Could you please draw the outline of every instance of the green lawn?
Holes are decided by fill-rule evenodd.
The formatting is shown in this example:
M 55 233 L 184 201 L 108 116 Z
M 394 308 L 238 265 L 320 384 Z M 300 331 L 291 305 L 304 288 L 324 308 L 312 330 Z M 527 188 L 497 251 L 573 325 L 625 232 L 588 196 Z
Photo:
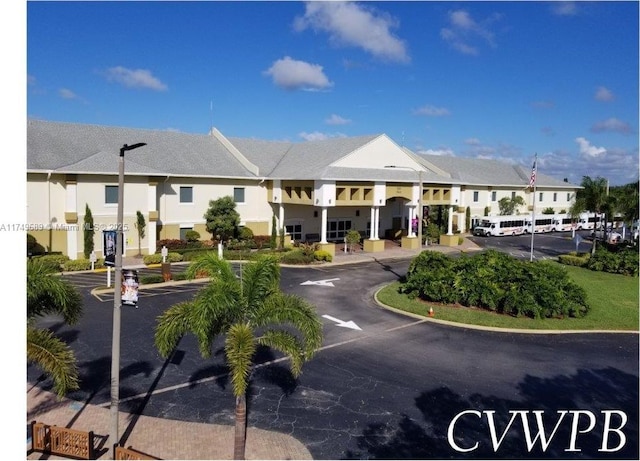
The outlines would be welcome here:
M 434 318 L 466 324 L 503 328 L 543 330 L 620 330 L 639 331 L 639 278 L 592 271 L 582 268 L 570 266 L 564 266 L 574 282 L 586 289 L 588 303 L 591 308 L 588 314 L 583 318 L 548 319 L 536 320 L 522 317 L 516 318 L 479 309 L 431 304 L 418 299 L 412 300 L 397 291 L 400 283 L 396 282 L 383 288 L 377 295 L 379 301 L 391 307 L 428 317 L 429 306 L 434 309 Z

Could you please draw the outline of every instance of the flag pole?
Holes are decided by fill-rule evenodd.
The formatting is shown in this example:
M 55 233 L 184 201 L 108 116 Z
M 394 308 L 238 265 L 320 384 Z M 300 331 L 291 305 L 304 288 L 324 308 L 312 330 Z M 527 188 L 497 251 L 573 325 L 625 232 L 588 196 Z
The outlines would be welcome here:
M 533 186 L 533 199 L 532 206 L 531 237 L 530 258 L 530 262 L 534 261 L 533 260 L 534 248 L 534 238 L 536 226 L 535 225 L 535 214 L 536 192 L 536 181 L 537 159 L 537 154 L 535 154 L 534 162 L 531 175 L 530 182 L 530 186 Z

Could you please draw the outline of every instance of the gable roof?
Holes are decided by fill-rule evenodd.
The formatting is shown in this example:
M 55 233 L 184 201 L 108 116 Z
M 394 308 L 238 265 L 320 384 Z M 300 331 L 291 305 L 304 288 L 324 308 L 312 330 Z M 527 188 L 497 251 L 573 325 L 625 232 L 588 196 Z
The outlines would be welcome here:
M 484 159 L 450 156 L 424 155 L 418 155 L 425 166 L 434 166 L 450 173 L 452 178 L 468 185 L 518 187 L 526 187 L 529 182 L 531 171 L 520 165 L 514 165 L 498 160 Z M 572 190 L 579 186 L 559 180 L 547 175 L 541 174 L 538 168 L 536 176 L 536 186 L 541 187 L 568 188 Z
M 215 136 L 163 131 L 33 120 L 29 120 L 27 134 L 27 171 L 48 171 L 70 173 L 118 174 L 119 149 L 122 145 L 144 142 L 148 145 L 126 154 L 126 174 L 245 178 L 257 178 L 258 176 L 245 167 L 244 163 L 238 158 Z

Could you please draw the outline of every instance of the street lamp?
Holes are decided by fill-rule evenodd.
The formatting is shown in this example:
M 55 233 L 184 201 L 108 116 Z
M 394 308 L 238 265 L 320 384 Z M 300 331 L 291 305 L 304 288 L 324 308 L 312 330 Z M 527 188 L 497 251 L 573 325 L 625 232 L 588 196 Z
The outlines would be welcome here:
M 123 239 L 123 200 L 124 178 L 124 153 L 126 152 L 146 145 L 146 143 L 138 143 L 133 145 L 124 144 L 119 153 L 119 174 L 118 193 L 116 243 L 115 266 L 114 297 L 113 322 L 112 351 L 111 382 L 111 405 L 110 407 L 111 419 L 110 441 L 112 453 L 112 459 L 115 459 L 115 446 L 119 442 L 118 429 L 119 383 L 120 361 L 120 349 L 121 301 L 122 267 Z
M 422 175 L 423 169 L 417 170 L 411 167 L 405 166 L 387 165 L 383 168 L 389 168 L 404 169 L 411 170 L 418 173 L 419 185 L 418 224 L 418 232 L 419 248 L 422 249 L 423 241 L 423 233 L 422 229 L 423 225 L 423 179 Z

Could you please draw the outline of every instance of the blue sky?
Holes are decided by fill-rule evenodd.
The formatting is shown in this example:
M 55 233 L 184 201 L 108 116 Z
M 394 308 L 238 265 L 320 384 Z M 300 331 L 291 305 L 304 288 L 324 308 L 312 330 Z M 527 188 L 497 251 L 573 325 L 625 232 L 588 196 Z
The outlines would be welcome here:
M 292 141 L 381 133 L 419 153 L 500 159 L 530 167 L 535 153 L 539 156 L 539 172 L 579 184 L 583 175 L 608 177 L 612 185 L 638 180 L 638 2 L 43 2 L 26 3 L 27 116 L 39 119 L 201 133 L 207 133 L 212 124 L 227 136 Z

